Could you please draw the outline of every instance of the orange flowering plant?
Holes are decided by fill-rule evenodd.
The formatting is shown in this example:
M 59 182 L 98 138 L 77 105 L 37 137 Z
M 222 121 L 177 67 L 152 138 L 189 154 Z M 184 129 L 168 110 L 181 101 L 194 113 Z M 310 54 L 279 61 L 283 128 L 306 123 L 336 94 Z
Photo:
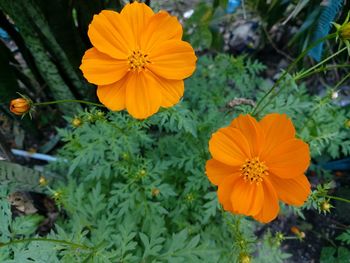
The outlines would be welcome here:
M 0 259 L 11 262 L 22 257 L 37 262 L 50 258 L 52 262 L 207 262 L 272 262 L 276 259 L 285 259 L 289 256 L 277 247 L 291 239 L 299 238 L 306 242 L 311 235 L 303 225 L 298 216 L 309 208 L 327 215 L 337 208 L 333 200 L 350 202 L 340 196 L 329 196 L 331 185 L 319 178 L 305 175 L 312 158 L 318 166 L 318 155 L 327 160 L 350 154 L 349 121 L 350 115 L 340 104 L 332 102 L 337 96 L 319 97 L 306 92 L 306 87 L 295 82 L 320 71 L 322 63 L 290 75 L 306 53 L 297 57 L 272 85 L 261 74 L 266 67 L 248 56 L 203 52 L 198 61 L 191 45 L 182 40 L 182 27 L 177 19 L 164 11 L 156 13 L 140 1 L 133 1 L 118 12 L 105 10 L 95 15 L 89 27 L 88 34 L 93 47 L 85 52 L 80 68 L 87 81 L 97 85 L 97 95 L 101 103 L 88 102 L 64 96 L 64 91 L 53 101 L 43 101 L 32 92 L 37 102 L 21 98 L 11 101 L 10 110 L 15 114 L 30 113 L 36 107 L 61 103 L 87 104 L 95 108 L 74 112 L 65 119 L 71 124 L 57 131 L 63 143 L 55 147 L 56 161 L 48 169 L 54 173 L 41 172 L 31 181 L 36 189 L 51 196 L 64 211 L 63 218 L 56 209 L 43 213 L 50 220 L 48 230 L 41 224 L 29 234 L 24 234 L 21 223 L 36 219 L 31 215 L 12 224 L 12 207 L 6 204 L 7 184 L 0 184 L 0 228 L 4 226 L 0 236 Z M 222 12 L 212 12 L 201 4 L 193 16 L 200 20 L 197 25 L 184 17 L 189 40 L 194 30 L 203 33 L 203 23 L 208 24 L 208 17 L 218 18 Z M 27 183 L 28 172 L 17 169 L 9 172 L 0 167 L 5 181 L 24 175 Z M 305 212 L 306 220 L 310 226 L 314 212 Z M 186 93 L 183 101 L 179 102 L 184 94 L 184 80 L 192 75 L 196 69 L 196 75 L 186 80 Z M 295 228 L 291 233 L 289 223 L 300 226 L 305 233 Z M 332 92 L 339 91 L 348 74 Z M 271 222 L 281 215 L 273 226 L 258 224 Z M 50 238 L 35 236 L 49 231 Z M 51 143 L 40 149 L 52 148 L 57 142 Z M 287 209 L 281 202 L 294 207 Z M 343 37 L 348 33 L 343 27 Z M 229 122 L 230 126 L 218 128 Z M 35 154 L 43 159 L 48 156 Z M 218 201 L 226 212 L 221 211 Z M 40 245 L 41 253 L 36 253 Z
M 295 130 L 291 121 L 286 115 L 276 114 L 268 114 L 259 122 L 249 115 L 241 115 L 232 121 L 230 126 L 219 129 L 212 137 L 209 142 L 209 149 L 213 158 L 206 163 L 206 173 L 210 181 L 218 187 L 218 198 L 224 209 L 234 213 L 252 216 L 257 220 L 264 223 L 268 223 L 277 217 L 279 210 L 279 199 L 288 204 L 300 206 L 305 202 L 310 192 L 310 183 L 304 174 L 310 163 L 309 146 L 300 139 L 295 138 Z
M 88 81 L 99 86 L 96 91 L 100 101 L 109 109 L 115 111 L 126 109 L 134 118 L 145 119 L 158 111 L 160 107 L 170 107 L 179 102 L 184 92 L 184 79 L 192 75 L 195 69 L 196 57 L 193 49 L 189 43 L 182 41 L 182 27 L 176 18 L 163 11 L 155 13 L 146 4 L 135 2 L 127 4 L 120 13 L 106 10 L 95 16 L 89 27 L 88 35 L 94 47 L 85 52 L 80 68 Z

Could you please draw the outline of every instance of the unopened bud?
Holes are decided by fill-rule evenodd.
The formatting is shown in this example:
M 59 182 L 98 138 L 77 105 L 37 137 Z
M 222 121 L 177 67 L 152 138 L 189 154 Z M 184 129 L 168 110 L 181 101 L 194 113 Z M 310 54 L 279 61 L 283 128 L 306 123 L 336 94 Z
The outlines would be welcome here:
M 348 128 L 350 128 L 350 120 L 347 120 L 345 123 L 345 127 Z
M 240 255 L 239 258 L 239 262 L 242 263 L 249 263 L 251 262 L 251 258 L 248 254 L 244 253 Z
M 152 196 L 158 196 L 160 194 L 160 190 L 157 188 L 153 188 L 151 192 L 152 192 Z
M 82 120 L 80 118 L 76 117 L 72 120 L 72 126 L 76 128 L 80 126 L 82 124 Z
M 299 239 L 302 239 L 306 237 L 304 236 L 306 236 L 304 232 L 300 231 L 300 229 L 298 227 L 294 226 L 292 227 L 291 228 L 291 232 L 295 234 Z
M 330 208 L 331 210 L 332 206 L 329 202 L 330 201 L 323 201 L 320 206 L 320 210 L 325 213 L 330 213 Z
M 350 23 L 347 23 L 343 25 L 339 28 L 339 34 L 341 38 L 341 39 L 346 40 L 350 40 Z
M 22 97 L 23 98 L 18 98 L 11 101 L 10 104 L 10 111 L 15 114 L 20 116 L 25 114 L 29 112 L 31 108 L 32 104 L 32 102 L 30 99 Z
M 139 173 L 141 177 L 144 177 L 146 174 L 146 172 L 143 168 L 142 171 L 141 169 Z
M 40 187 L 41 186 L 46 186 L 48 183 L 45 177 L 43 176 L 41 176 L 39 180 Z

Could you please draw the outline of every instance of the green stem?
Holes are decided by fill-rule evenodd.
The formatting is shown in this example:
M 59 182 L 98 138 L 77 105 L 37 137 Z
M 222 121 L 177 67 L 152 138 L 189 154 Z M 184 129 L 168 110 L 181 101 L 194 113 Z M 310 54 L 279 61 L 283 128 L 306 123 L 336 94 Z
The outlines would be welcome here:
M 68 241 L 52 239 L 38 238 L 29 238 L 27 239 L 13 240 L 6 243 L 0 243 L 0 248 L 1 248 L 15 244 L 22 243 L 33 242 L 37 241 L 42 242 L 47 242 L 56 243 L 69 246 L 73 248 L 80 248 L 86 250 L 94 250 L 94 248 L 79 244 L 73 243 Z
M 350 67 L 350 65 L 348 64 L 341 64 L 337 65 L 332 65 L 323 67 L 316 69 L 313 71 L 307 74 L 303 74 L 303 78 L 305 78 L 317 73 L 321 72 L 325 72 L 334 69 L 342 68 L 346 68 Z M 300 75 L 299 77 L 298 75 L 294 77 L 294 80 L 298 80 L 300 79 Z
M 344 198 L 333 196 L 327 195 L 323 195 L 324 197 L 335 200 L 342 201 L 348 203 L 350 203 L 350 200 Z
M 296 80 L 301 79 L 306 75 L 311 72 L 315 69 L 317 68 L 329 60 L 338 55 L 347 49 L 347 47 L 345 47 L 339 50 L 335 53 L 328 57 L 324 60 L 315 65 L 307 70 L 303 72 L 299 75 L 293 78 Z
M 288 237 L 283 237 L 284 240 L 292 240 L 301 239 L 296 236 L 286 236 Z
M 63 99 L 65 100 L 60 100 L 45 102 L 33 103 L 33 106 L 42 106 L 55 104 L 66 103 L 80 103 L 84 104 L 91 105 L 99 107 L 105 107 L 104 105 L 87 101 L 81 100 L 67 99 Z
M 341 88 L 339 88 L 341 84 L 342 85 L 350 76 L 350 73 L 348 73 L 348 74 L 344 76 L 344 78 L 339 81 L 335 86 L 334 88 L 334 92 L 338 92 Z
M 338 55 L 342 52 L 346 50 L 346 48 L 343 48 L 325 59 L 309 69 L 304 72 L 307 74 L 308 74 L 321 65 L 334 57 Z M 273 98 L 270 98 L 268 102 L 260 109 L 260 111 L 264 110 L 269 104 Z M 303 78 L 303 76 L 302 77 L 298 76 L 300 77 L 296 76 L 298 77 L 293 77 L 294 80 Z M 282 87 L 276 94 L 275 97 L 282 91 Z M 301 75 L 305 75 L 302 73 L 301 73 Z
M 276 89 L 279 84 L 291 70 L 302 58 L 304 58 L 309 51 L 316 46 L 326 40 L 328 40 L 336 37 L 337 33 L 332 33 L 334 34 L 327 35 L 327 36 L 320 39 L 315 42 L 306 49 L 292 62 L 284 72 L 278 79 L 270 89 L 258 102 L 256 106 L 251 113 L 251 115 L 256 116 L 258 112 L 258 110 L 262 102 Z M 265 108 L 266 106 L 262 107 Z

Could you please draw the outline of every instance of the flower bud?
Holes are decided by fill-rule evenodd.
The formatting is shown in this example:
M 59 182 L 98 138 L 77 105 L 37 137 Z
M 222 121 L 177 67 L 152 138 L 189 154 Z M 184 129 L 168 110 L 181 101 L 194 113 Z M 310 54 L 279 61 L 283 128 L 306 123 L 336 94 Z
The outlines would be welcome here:
M 153 188 L 151 192 L 152 196 L 158 196 L 160 194 L 160 190 L 157 188 Z
M 23 115 L 29 112 L 31 108 L 31 105 L 32 103 L 30 99 L 21 97 L 23 98 L 18 98 L 11 101 L 10 104 L 10 111 L 15 114 L 18 115 Z
M 72 126 L 76 128 L 80 126 L 82 124 L 82 120 L 80 118 L 76 117 L 72 120 Z
M 324 201 L 320 204 L 320 209 L 324 214 L 329 213 L 330 213 L 330 210 L 333 206 L 329 203 L 330 202 L 326 200 Z
M 48 184 L 47 179 L 43 176 L 41 176 L 39 180 L 39 185 L 42 186 L 46 186 Z
M 339 28 L 339 34 L 341 39 L 346 40 L 350 40 L 350 23 L 347 23 L 343 25 Z
M 292 229 L 290 229 L 292 233 L 293 233 L 300 239 L 306 238 L 304 237 L 306 236 L 304 232 L 300 231 L 300 229 L 298 227 L 294 226 L 292 227 L 290 228 Z
M 239 262 L 242 263 L 250 263 L 251 261 L 251 259 L 249 255 L 245 253 L 242 253 L 239 257 Z
M 346 128 L 350 128 L 350 119 L 345 122 L 345 126 Z

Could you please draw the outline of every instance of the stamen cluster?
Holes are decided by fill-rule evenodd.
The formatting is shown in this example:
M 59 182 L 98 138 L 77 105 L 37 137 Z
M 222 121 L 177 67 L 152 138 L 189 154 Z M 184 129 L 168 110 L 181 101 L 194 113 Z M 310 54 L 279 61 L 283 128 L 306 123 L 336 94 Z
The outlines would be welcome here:
M 263 181 L 263 177 L 268 175 L 268 169 L 266 165 L 258 159 L 260 157 L 256 157 L 251 159 L 247 159 L 245 163 L 241 166 L 241 177 L 242 175 L 245 181 L 249 181 L 251 183 L 259 183 Z
M 131 55 L 128 58 L 128 63 L 130 72 L 131 71 L 140 71 L 145 69 L 145 65 L 150 62 L 147 54 L 143 54 L 141 51 L 137 50 L 138 51 L 133 51 Z

